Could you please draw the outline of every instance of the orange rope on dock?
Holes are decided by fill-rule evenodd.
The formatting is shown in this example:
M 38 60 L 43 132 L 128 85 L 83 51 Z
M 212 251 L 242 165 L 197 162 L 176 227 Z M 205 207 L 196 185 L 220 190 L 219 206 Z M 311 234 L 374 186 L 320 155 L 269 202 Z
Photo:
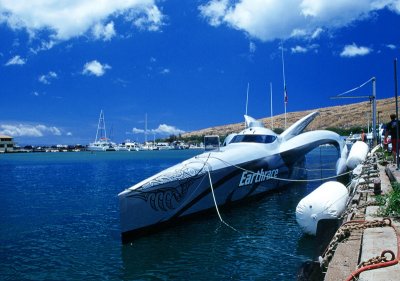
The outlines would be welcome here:
M 321 265 L 326 267 L 329 263 L 338 244 L 339 243 L 351 235 L 351 231 L 369 228 L 378 227 L 388 226 L 392 226 L 392 222 L 389 218 L 385 218 L 380 221 L 376 220 L 374 221 L 358 220 L 354 220 L 348 221 L 341 225 L 335 234 L 331 242 L 327 247 L 324 252 L 322 256 Z
M 355 280 L 362 272 L 375 269 L 382 268 L 395 265 L 400 263 L 400 234 L 397 230 L 396 227 L 391 224 L 388 226 L 391 226 L 394 230 L 396 234 L 397 240 L 397 258 L 395 258 L 395 254 L 390 250 L 385 250 L 382 252 L 380 257 L 384 258 L 387 253 L 391 254 L 391 260 L 363 266 L 359 268 L 350 274 L 346 279 L 346 281 L 348 281 Z

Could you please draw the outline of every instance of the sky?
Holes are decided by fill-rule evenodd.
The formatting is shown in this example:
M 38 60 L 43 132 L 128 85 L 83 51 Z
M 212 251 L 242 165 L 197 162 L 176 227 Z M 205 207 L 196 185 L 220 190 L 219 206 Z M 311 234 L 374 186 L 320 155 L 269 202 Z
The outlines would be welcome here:
M 108 135 L 112 140 L 119 143 L 126 140 L 143 141 L 146 117 L 149 138 L 161 138 L 210 127 L 241 122 L 246 111 L 246 97 L 248 92 L 247 114 L 255 118 L 269 117 L 284 113 L 284 79 L 286 84 L 288 101 L 286 105 L 287 113 L 363 101 L 366 99 L 335 99 L 331 98 L 362 84 L 376 76 L 376 94 L 378 99 L 394 97 L 394 59 L 400 55 L 400 0 L 188 0 L 64 0 L 60 1 L 30 0 L 0 0 L 0 134 L 12 136 L 18 144 L 87 144 L 95 139 L 100 111 L 104 111 L 105 122 Z M 367 85 L 345 96 L 372 95 L 372 84 Z

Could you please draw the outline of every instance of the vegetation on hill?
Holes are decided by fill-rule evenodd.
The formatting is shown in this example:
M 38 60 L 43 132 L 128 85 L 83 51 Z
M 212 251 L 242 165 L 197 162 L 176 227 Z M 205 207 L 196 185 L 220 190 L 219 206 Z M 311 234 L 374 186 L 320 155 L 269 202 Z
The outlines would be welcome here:
M 321 114 L 308 126 L 307 130 L 316 130 L 321 129 L 333 131 L 343 136 L 347 136 L 353 133 L 360 133 L 361 130 L 368 131 L 372 126 L 372 105 L 369 101 L 345 105 L 322 108 L 304 111 L 287 113 L 287 126 L 289 126 L 298 120 L 311 112 L 317 111 Z M 190 132 L 177 136 L 173 135 L 163 141 L 171 142 L 178 140 L 190 143 L 199 143 L 203 141 L 205 135 L 219 135 L 222 142 L 225 137 L 231 133 L 238 132 L 244 129 L 244 122 L 232 124 L 218 126 Z M 395 111 L 395 102 L 393 97 L 392 98 L 377 100 L 377 123 L 386 123 L 390 121 L 389 114 Z M 273 117 L 274 126 L 273 131 L 279 134 L 284 131 L 284 124 L 285 116 L 282 114 Z M 260 119 L 267 128 L 271 128 L 272 121 L 270 117 Z
M 308 130 L 326 129 L 334 131 L 342 135 L 348 135 L 351 133 L 360 133 L 362 128 L 366 131 L 371 125 L 372 107 L 369 101 L 346 105 L 329 107 L 297 112 L 293 112 L 287 113 L 287 127 L 306 115 L 314 111 L 317 111 L 321 114 L 309 125 Z M 195 136 L 200 137 L 206 135 L 214 135 L 225 136 L 231 133 L 244 129 L 244 125 L 243 122 L 240 123 L 218 126 L 186 133 L 181 136 L 184 139 L 189 139 Z M 394 98 L 377 100 L 377 122 L 389 122 L 390 118 L 389 117 L 390 113 L 395 112 L 395 103 Z M 273 117 L 274 127 L 274 131 L 278 133 L 283 132 L 285 116 L 282 114 Z M 271 128 L 271 117 L 259 119 L 264 123 L 266 127 Z

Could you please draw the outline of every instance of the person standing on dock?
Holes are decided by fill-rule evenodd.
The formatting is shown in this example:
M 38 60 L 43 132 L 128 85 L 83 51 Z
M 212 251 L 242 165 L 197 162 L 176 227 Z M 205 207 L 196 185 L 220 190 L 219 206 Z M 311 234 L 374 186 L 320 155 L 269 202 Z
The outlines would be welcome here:
M 385 142 L 387 142 L 387 138 L 390 132 L 391 137 L 392 149 L 392 154 L 394 158 L 394 161 L 396 161 L 396 156 L 397 146 L 399 141 L 397 138 L 397 131 L 399 126 L 399 122 L 396 118 L 396 114 L 392 114 L 390 115 L 391 121 L 386 125 L 385 138 Z
M 362 142 L 366 142 L 367 138 L 366 140 L 366 135 L 363 129 L 361 131 L 361 140 Z

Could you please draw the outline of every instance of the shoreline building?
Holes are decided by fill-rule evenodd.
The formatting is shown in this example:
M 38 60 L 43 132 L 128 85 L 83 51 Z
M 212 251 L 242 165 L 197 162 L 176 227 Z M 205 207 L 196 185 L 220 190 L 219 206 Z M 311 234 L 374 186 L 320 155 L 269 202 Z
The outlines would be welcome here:
M 14 150 L 14 145 L 13 138 L 9 136 L 4 135 L 0 135 L 0 153 L 11 152 Z

